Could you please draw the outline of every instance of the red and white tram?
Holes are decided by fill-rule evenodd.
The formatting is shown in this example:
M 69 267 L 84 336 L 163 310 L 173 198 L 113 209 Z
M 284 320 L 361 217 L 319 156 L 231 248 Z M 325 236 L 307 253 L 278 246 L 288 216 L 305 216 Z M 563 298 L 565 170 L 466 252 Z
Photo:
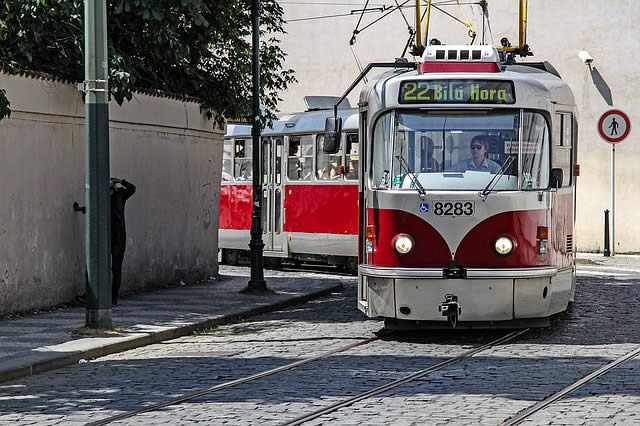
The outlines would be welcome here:
M 357 269 L 358 193 L 359 150 L 357 109 L 347 108 L 338 111 L 345 123 L 340 152 L 326 155 L 323 151 L 325 119 L 333 114 L 334 97 L 305 97 L 308 111 L 282 116 L 262 132 L 261 150 L 263 181 L 262 222 L 265 264 L 277 266 L 284 258 L 297 262 L 319 262 L 342 266 L 354 274 Z M 240 256 L 248 252 L 252 214 L 252 141 L 250 125 L 227 125 L 224 144 L 222 182 L 220 203 L 219 246 L 222 250 L 222 261 L 229 264 L 237 264 Z
M 435 45 L 426 47 L 416 70 L 395 69 L 372 81 L 361 92 L 359 105 L 361 150 L 358 308 L 371 317 L 384 317 L 388 327 L 457 327 L 547 326 L 550 316 L 565 310 L 574 297 L 575 281 L 574 232 L 577 135 L 576 107 L 571 90 L 548 63 L 507 64 L 502 61 L 503 53 L 491 46 L 457 46 Z M 337 122 L 327 121 L 327 131 L 335 132 Z

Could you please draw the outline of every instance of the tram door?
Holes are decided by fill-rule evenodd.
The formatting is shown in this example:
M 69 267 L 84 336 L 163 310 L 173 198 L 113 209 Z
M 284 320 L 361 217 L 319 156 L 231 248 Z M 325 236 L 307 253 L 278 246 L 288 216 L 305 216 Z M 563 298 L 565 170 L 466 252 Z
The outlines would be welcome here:
M 282 165 L 283 141 L 281 137 L 275 137 L 271 138 L 263 138 L 262 143 L 262 166 L 263 176 L 262 217 L 264 248 L 265 251 L 282 251 Z

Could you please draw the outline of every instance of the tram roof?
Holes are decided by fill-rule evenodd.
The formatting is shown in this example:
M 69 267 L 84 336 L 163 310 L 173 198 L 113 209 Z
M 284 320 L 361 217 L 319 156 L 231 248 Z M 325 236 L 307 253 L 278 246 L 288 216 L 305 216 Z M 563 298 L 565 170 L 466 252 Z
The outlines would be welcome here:
M 279 115 L 277 120 L 273 121 L 272 126 L 264 129 L 261 134 L 264 136 L 282 134 L 315 133 L 325 131 L 325 118 L 333 116 L 333 109 L 327 109 L 325 110 L 318 110 Z M 349 109 L 338 109 L 338 116 L 343 118 L 343 130 L 354 130 L 358 128 L 358 112 L 357 108 L 351 108 Z M 251 135 L 252 126 L 248 124 L 228 124 L 225 137 L 242 136 Z
M 360 95 L 360 102 L 371 101 L 370 94 L 375 88 L 376 96 L 381 108 L 394 107 L 399 106 L 397 98 L 400 82 L 408 78 L 420 80 L 453 79 L 506 80 L 513 81 L 516 93 L 516 102 L 509 107 L 549 109 L 551 102 L 566 105 L 576 105 L 573 93 L 567 83 L 561 79 L 553 67 L 547 63 L 518 63 L 511 65 L 503 65 L 500 72 L 438 72 L 420 73 L 416 71 L 403 72 L 398 69 L 381 74 L 378 78 L 371 81 L 362 91 Z M 488 104 L 478 105 L 467 104 L 471 108 L 477 107 L 488 108 Z M 448 104 L 460 109 L 461 104 Z M 385 100 L 381 101 L 381 95 L 385 94 Z M 446 104 L 438 104 L 439 108 L 448 105 Z M 410 105 L 414 108 L 418 105 Z

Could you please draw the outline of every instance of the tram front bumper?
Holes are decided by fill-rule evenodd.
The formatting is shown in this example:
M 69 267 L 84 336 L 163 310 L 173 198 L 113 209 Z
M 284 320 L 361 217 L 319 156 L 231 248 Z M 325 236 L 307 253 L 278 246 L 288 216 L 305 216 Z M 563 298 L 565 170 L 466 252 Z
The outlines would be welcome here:
M 443 269 L 406 269 L 369 267 L 363 265 L 360 269 L 361 289 L 359 299 L 359 307 L 370 317 L 381 317 L 420 321 L 448 321 L 439 308 L 448 295 L 456 296 L 461 310 L 458 321 L 468 322 L 503 321 L 507 320 L 546 317 L 552 314 L 552 298 L 551 279 L 558 271 L 553 267 L 535 268 L 521 268 L 494 270 L 484 269 L 467 269 L 467 279 L 452 279 L 444 278 Z

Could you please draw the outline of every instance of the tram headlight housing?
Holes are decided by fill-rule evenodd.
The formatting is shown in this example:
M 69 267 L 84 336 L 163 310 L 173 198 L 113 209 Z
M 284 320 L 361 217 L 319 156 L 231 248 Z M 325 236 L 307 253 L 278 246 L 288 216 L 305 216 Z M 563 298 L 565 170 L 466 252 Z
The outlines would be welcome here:
M 409 235 L 405 234 L 398 234 L 394 239 L 394 247 L 397 253 L 401 255 L 405 255 L 409 253 L 413 250 L 414 245 L 414 241 Z
M 504 256 L 509 254 L 513 251 L 514 245 L 513 241 L 510 237 L 506 236 L 500 236 L 495 242 L 495 249 L 497 253 Z

